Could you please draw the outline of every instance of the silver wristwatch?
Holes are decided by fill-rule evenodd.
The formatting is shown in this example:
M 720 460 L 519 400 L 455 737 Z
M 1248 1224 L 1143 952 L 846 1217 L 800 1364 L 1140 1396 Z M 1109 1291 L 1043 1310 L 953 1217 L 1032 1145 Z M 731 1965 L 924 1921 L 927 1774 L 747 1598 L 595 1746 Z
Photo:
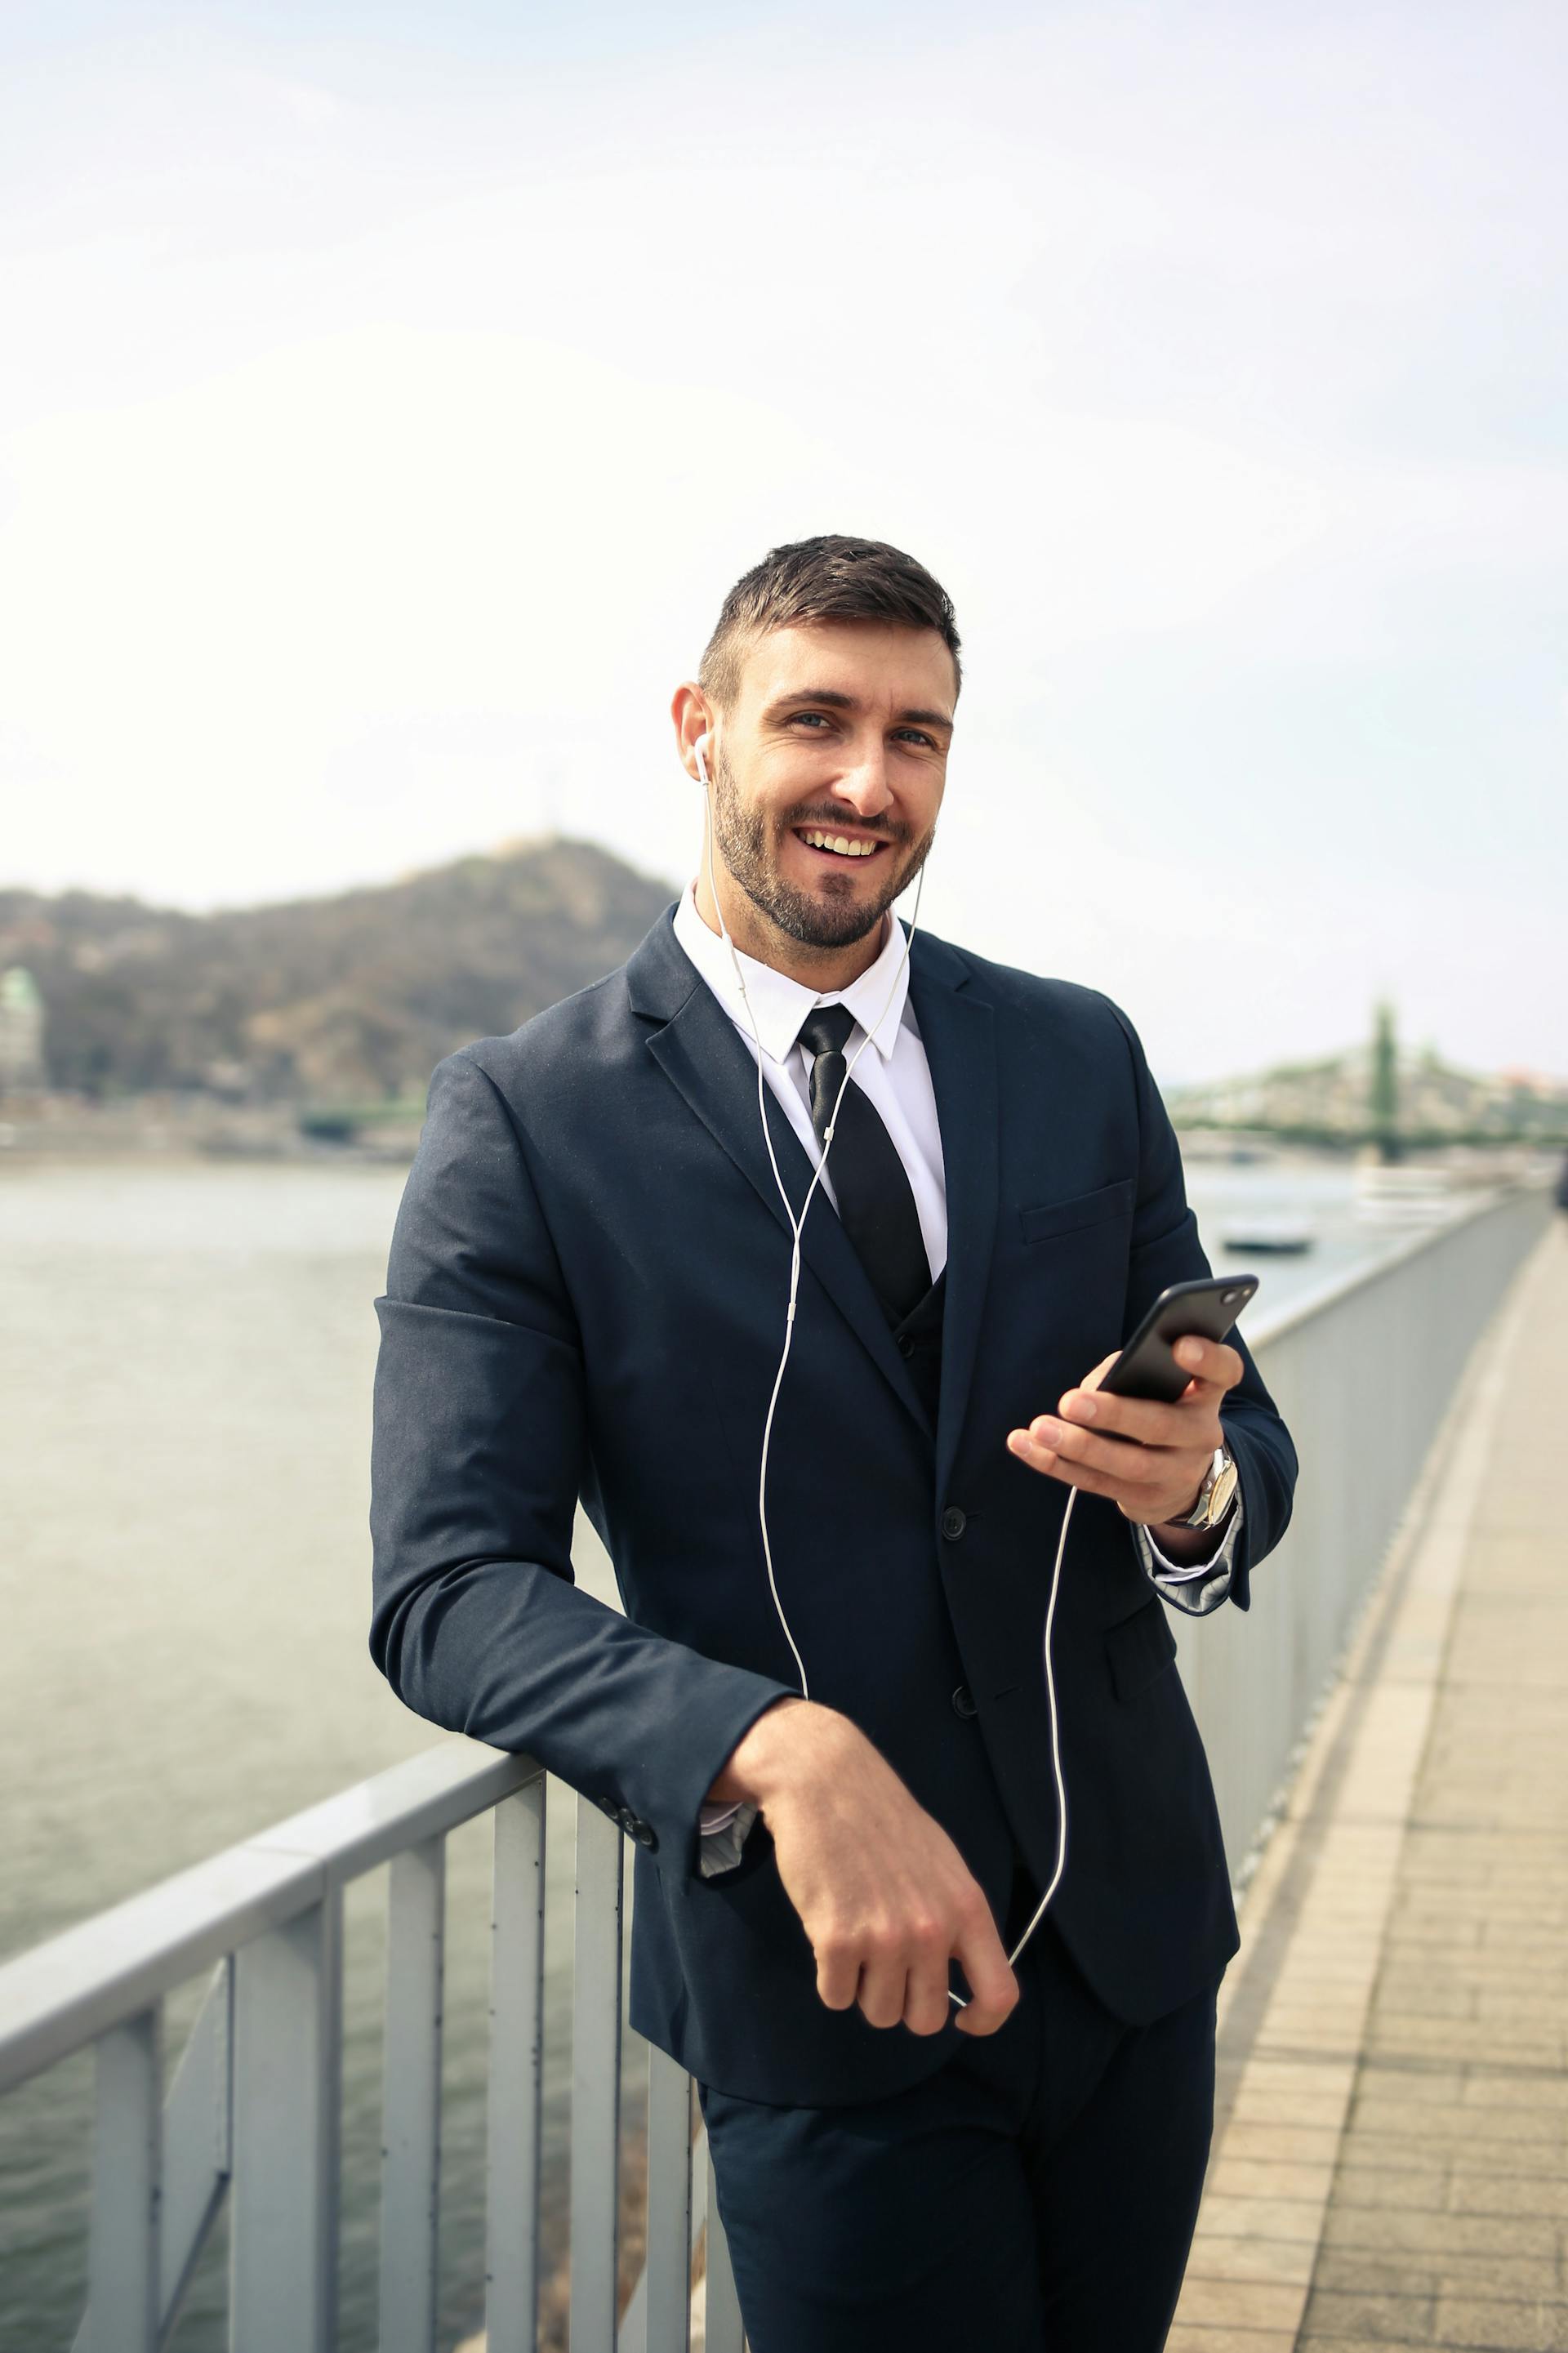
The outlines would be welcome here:
M 1212 1528 L 1223 1518 L 1230 1504 L 1236 1490 L 1238 1475 L 1237 1465 L 1227 1448 L 1223 1444 L 1216 1448 L 1200 1490 L 1195 1507 L 1181 1524 L 1200 1530 Z

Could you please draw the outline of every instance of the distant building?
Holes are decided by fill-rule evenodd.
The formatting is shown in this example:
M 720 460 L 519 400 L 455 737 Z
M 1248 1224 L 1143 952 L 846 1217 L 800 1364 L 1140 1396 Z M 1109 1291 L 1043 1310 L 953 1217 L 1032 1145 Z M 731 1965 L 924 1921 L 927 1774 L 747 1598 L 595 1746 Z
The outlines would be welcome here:
M 40 1087 L 46 1082 L 43 1054 L 44 1005 L 37 985 L 31 973 L 18 965 L 0 973 L 0 1093 L 16 1090 Z

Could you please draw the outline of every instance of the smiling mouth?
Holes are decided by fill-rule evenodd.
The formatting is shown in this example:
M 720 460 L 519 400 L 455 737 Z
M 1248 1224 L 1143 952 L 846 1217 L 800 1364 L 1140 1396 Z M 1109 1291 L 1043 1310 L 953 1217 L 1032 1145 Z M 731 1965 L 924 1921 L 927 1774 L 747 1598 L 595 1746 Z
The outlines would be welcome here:
M 892 846 L 885 838 L 868 838 L 848 836 L 821 826 L 792 828 L 797 840 L 823 859 L 847 865 L 867 863 Z

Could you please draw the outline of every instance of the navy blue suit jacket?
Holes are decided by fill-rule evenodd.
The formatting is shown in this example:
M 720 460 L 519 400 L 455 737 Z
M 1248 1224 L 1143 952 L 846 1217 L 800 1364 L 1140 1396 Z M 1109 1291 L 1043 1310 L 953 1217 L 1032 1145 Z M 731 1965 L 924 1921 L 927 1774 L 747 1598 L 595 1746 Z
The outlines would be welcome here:
M 637 1841 L 632 2021 L 710 2085 L 778 2104 L 853 2101 L 900 2089 L 945 2060 L 953 2031 L 922 2039 L 820 2004 L 810 1950 L 759 1822 L 734 1872 L 700 1876 L 699 1807 L 750 1723 L 796 1683 L 767 1586 L 755 1504 L 762 1430 L 783 1335 L 791 1240 L 761 1137 L 754 1060 L 673 935 L 671 906 L 621 969 L 522 1025 L 441 1062 L 390 1250 L 374 1397 L 373 1657 L 411 1709 L 503 1749 L 526 1751 L 608 1810 Z M 1068 1490 L 1010 1455 L 1005 1433 L 1045 1409 L 1122 1340 L 1163 1285 L 1210 1271 L 1184 1195 L 1177 1144 L 1131 1024 L 1097 991 L 1008 968 L 921 933 L 910 949 L 910 992 L 936 1093 L 950 1230 L 939 1413 L 933 1429 L 860 1262 L 819 1187 L 805 1224 L 798 1314 L 770 1453 L 769 1529 L 782 1593 L 816 1698 L 855 1720 L 954 1840 L 1002 1918 L 1016 1842 L 1043 1886 L 1057 1844 L 1040 1640 L 1047 1582 Z M 1164 1615 L 1114 1504 L 1084 1493 L 1075 1507 L 1055 1629 L 1071 1849 L 1054 1917 L 1103 2001 L 1130 2021 L 1159 2016 L 1217 1977 L 1238 1941 L 1213 1790 Z M 1287 1526 L 1296 1466 L 1290 1439 L 1240 1338 L 1246 1373 L 1223 1414 L 1247 1504 L 1231 1599 L 1247 1608 L 1249 1571 Z M 625 1617 L 574 1586 L 569 1546 L 579 1496 L 616 1568 Z M 811 1176 L 807 1157 L 768 1089 L 775 1153 L 797 1209 Z

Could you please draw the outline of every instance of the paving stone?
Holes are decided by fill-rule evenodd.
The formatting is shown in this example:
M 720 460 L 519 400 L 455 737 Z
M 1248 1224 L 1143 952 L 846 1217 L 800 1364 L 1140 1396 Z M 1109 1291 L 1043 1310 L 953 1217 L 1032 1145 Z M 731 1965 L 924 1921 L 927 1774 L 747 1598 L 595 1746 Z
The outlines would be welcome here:
M 1373 2060 L 1364 2060 L 1355 2073 L 1356 2096 L 1382 2093 L 1420 2103 L 1452 2104 L 1463 2098 L 1469 2077 L 1467 2070 L 1458 2069 L 1410 2070 L 1383 2066 Z
M 1549 2108 L 1562 2117 L 1568 2127 L 1568 2074 L 1513 2076 L 1477 2072 L 1466 2073 L 1458 2097 L 1468 2105 L 1493 2108 Z M 1568 2015 L 1568 2002 L 1563 2010 Z
M 1534 2172 L 1489 2175 L 1466 2170 L 1448 2180 L 1447 2204 L 1456 2213 L 1510 2216 L 1542 2216 L 1568 2221 L 1568 2178 Z
M 1282 2240 L 1316 2246 L 1320 2235 L 1322 2204 L 1318 2199 L 1308 2200 L 1237 2196 L 1210 2188 L 1205 2189 L 1197 2229 L 1199 2236 L 1209 2235 L 1226 2239 L 1254 2237 L 1268 2240 Z
M 1298 2340 L 1294 2328 L 1282 2331 L 1259 2331 L 1229 2327 L 1217 2327 L 1205 2324 L 1189 2326 L 1178 2322 L 1173 2325 L 1166 2340 L 1166 2353 L 1292 2353 Z
M 1210 2167 L 1210 2182 L 1217 2194 L 1269 2202 L 1283 2200 L 1307 2200 L 1318 2205 L 1328 2197 L 1332 2173 L 1331 2165 L 1276 2162 L 1253 2158 L 1228 2160 L 1223 2156 Z
M 1305 2288 L 1310 2281 L 1315 2253 L 1313 2243 L 1249 2236 L 1222 2237 L 1205 2232 L 1195 2236 L 1186 2277 L 1270 2282 Z
M 1353 2161 L 1354 2143 L 1349 2155 L 1342 2159 L 1333 2185 L 1332 2200 L 1335 2207 L 1441 2212 L 1448 2208 L 1449 2167 L 1437 2158 L 1426 2170 Z
M 1307 2126 L 1275 2121 L 1257 2122 L 1236 2116 L 1228 2128 L 1223 2147 L 1227 2162 L 1252 2158 L 1331 2167 L 1339 2149 L 1340 2129 Z
M 1307 2284 L 1232 2279 L 1214 2279 L 1188 2274 L 1175 2317 L 1184 2326 L 1256 2329 L 1294 2333 L 1300 2323 L 1308 2294 Z
M 1313 2286 L 1324 2290 L 1374 2293 L 1426 2301 L 1434 2297 L 1549 2298 L 1556 2295 L 1560 2284 L 1557 2260 L 1506 2254 L 1434 2255 L 1374 2245 L 1320 2249 L 1313 2274 Z
M 1438 2300 L 1433 2340 L 1439 2345 L 1520 2349 L 1520 2353 L 1563 2353 L 1568 2347 L 1568 2302 L 1507 2302 L 1446 2296 Z
M 1262 2124 L 1285 2128 L 1307 2127 L 1331 2131 L 1336 2138 L 1342 2125 L 1346 2105 L 1346 2095 L 1333 2092 L 1317 2095 L 1306 2093 L 1287 2094 L 1254 2088 L 1245 2082 L 1232 2105 L 1233 2128 L 1243 2122 Z
M 1432 2344 L 1437 2307 L 1436 2297 L 1344 2292 L 1312 2287 L 1304 2318 L 1304 2332 L 1328 2337 L 1357 2337 L 1374 2344 L 1400 2343 Z
M 1377 2094 L 1358 2096 L 1351 2114 L 1356 2129 L 1393 2137 L 1421 2137 L 1461 2149 L 1479 2137 L 1519 2147 L 1536 2145 L 1555 2146 L 1568 2138 L 1568 2118 L 1555 2109 L 1521 2104 L 1508 2107 L 1457 2102 L 1451 2104 L 1420 2103 Z
M 1325 2249 L 1372 2244 L 1386 2250 L 1415 2253 L 1436 2259 L 1479 2255 L 1556 2261 L 1561 2235 L 1550 2219 L 1542 2217 L 1476 2216 L 1440 2211 L 1347 2206 L 1335 2200 L 1326 2218 L 1321 2243 Z

